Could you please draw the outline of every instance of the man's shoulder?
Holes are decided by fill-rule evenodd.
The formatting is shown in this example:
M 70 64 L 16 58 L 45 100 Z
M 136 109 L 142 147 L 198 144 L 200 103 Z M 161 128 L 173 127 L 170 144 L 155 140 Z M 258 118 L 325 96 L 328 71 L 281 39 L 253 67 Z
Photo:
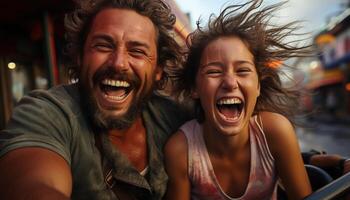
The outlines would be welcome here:
M 47 90 L 33 90 L 25 96 L 18 102 L 6 127 L 0 134 L 0 147 L 4 149 L 0 153 L 5 153 L 13 149 L 32 146 L 46 148 L 58 153 L 70 163 L 71 155 L 69 152 L 71 148 L 70 145 L 81 140 L 75 139 L 82 127 L 81 123 L 83 118 L 80 114 L 80 109 L 73 106 L 79 107 L 77 103 L 72 103 L 73 97 L 68 93 L 72 86 L 65 86 L 61 85 Z
M 25 102 L 29 100 L 30 102 L 33 101 L 37 103 L 45 103 L 45 104 L 60 108 L 70 109 L 74 112 L 78 112 L 79 108 L 79 101 L 80 101 L 78 88 L 76 84 L 71 84 L 67 85 L 61 85 L 55 86 L 47 90 L 39 89 L 31 91 L 27 96 L 23 98 Z
M 156 125 L 169 134 L 175 132 L 179 127 L 181 125 L 185 122 L 190 118 L 189 112 L 187 112 L 185 108 L 181 106 L 173 100 L 167 97 L 162 96 L 157 94 L 154 94 L 147 103 L 144 112 L 144 118 L 149 122 L 147 123 L 152 123 Z
M 169 109 L 171 109 L 179 106 L 176 102 L 169 97 L 160 95 L 156 93 L 152 95 L 149 101 L 149 103 L 155 106 L 158 106 L 167 107 L 168 104 Z
M 180 118 L 187 119 L 190 117 L 189 114 L 185 108 L 169 97 L 158 95 L 160 94 L 154 94 L 150 99 L 147 105 L 147 108 L 159 114 L 160 117 L 169 118 Z
M 28 96 L 36 97 L 41 98 L 39 97 L 48 98 L 54 98 L 63 100 L 69 98 L 77 98 L 79 94 L 78 93 L 78 86 L 75 84 L 61 84 L 63 85 L 58 85 L 48 89 L 36 89 L 28 93 Z

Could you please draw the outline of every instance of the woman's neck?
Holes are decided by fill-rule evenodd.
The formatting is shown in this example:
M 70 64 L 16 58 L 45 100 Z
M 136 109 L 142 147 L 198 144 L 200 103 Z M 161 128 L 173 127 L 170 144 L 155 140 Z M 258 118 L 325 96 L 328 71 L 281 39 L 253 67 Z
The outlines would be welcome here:
M 221 133 L 212 126 L 211 126 L 204 122 L 202 125 L 203 125 L 203 135 L 204 141 L 208 151 L 210 154 L 214 154 L 218 156 L 226 156 L 230 157 L 242 151 L 246 150 L 246 147 L 249 146 L 249 126 L 247 125 L 240 133 L 233 135 L 228 135 Z

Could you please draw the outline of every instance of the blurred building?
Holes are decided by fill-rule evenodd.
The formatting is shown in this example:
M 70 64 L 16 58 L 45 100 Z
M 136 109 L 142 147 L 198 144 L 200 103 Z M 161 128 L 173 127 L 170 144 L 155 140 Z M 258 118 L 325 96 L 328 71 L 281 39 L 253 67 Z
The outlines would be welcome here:
M 63 63 L 64 26 L 63 21 L 64 17 L 64 13 L 70 12 L 74 7 L 73 0 L 34 0 L 30 1 L 26 0 L 5 0 L 0 2 L 0 89 L 0 130 L 3 129 L 12 112 L 12 109 L 22 96 L 31 90 L 40 88 L 45 89 L 55 85 L 68 82 L 66 69 Z M 188 17 L 179 9 L 174 0 L 165 0 L 172 8 L 177 17 L 175 28 L 176 39 L 180 44 L 184 44 L 184 40 L 191 29 Z
M 327 113 L 334 114 L 338 116 L 346 115 L 350 114 L 350 7 L 337 16 L 332 18 L 324 30 L 315 36 L 314 41 L 319 53 L 318 57 L 305 59 L 301 62 L 302 67 L 306 72 L 307 75 L 305 80 L 306 88 L 313 92 L 308 101 L 310 103 L 312 108 L 316 108 Z

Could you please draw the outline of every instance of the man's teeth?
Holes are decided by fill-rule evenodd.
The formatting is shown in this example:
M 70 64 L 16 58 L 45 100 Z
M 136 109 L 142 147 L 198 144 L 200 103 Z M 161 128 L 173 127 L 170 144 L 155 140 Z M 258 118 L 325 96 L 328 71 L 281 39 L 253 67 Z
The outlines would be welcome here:
M 102 84 L 110 86 L 119 87 L 128 87 L 131 85 L 128 82 L 124 81 L 116 80 L 108 79 L 104 79 L 102 82 Z
M 242 102 L 240 99 L 236 98 L 233 98 L 229 99 L 223 99 L 219 100 L 217 104 L 220 105 L 236 104 L 241 104 Z
M 107 98 L 115 100 L 123 100 L 121 99 L 125 98 L 126 95 L 116 96 L 115 96 L 104 94 L 104 97 Z

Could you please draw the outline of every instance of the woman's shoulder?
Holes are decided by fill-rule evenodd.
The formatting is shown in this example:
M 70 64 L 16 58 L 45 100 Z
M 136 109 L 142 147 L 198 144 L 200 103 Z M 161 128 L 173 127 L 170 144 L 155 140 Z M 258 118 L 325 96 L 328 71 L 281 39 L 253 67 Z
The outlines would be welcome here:
M 192 140 L 192 139 L 196 133 L 198 133 L 200 125 L 198 123 L 195 119 L 193 119 L 186 122 L 182 125 L 180 127 L 175 133 L 171 135 L 166 144 L 166 150 L 164 151 L 171 151 L 175 153 L 187 153 L 188 144 L 188 140 Z
M 170 176 L 179 176 L 179 175 L 187 177 L 188 159 L 188 149 L 186 136 L 184 134 L 181 130 L 179 130 L 170 137 L 167 142 L 164 148 L 164 156 L 165 164 L 167 172 Z
M 268 134 L 275 134 L 277 131 L 277 133 L 281 131 L 287 130 L 291 128 L 293 129 L 293 125 L 292 124 L 289 120 L 288 118 L 281 114 L 273 112 L 263 111 L 265 112 L 261 112 L 257 115 L 259 116 L 259 120 L 258 121 L 263 128 L 264 132 Z
M 164 154 L 170 156 L 174 156 L 176 157 L 181 154 L 182 155 L 188 154 L 187 153 L 187 140 L 185 135 L 183 131 L 179 130 L 178 131 L 171 135 L 171 136 L 166 143 L 164 151 L 166 153 Z
M 260 112 L 258 116 L 259 116 L 258 124 L 259 123 L 261 123 L 266 139 L 272 154 L 274 154 L 279 151 L 280 151 L 280 148 L 284 148 L 284 145 L 289 145 L 286 143 L 288 143 L 295 140 L 296 136 L 293 125 L 292 124 L 288 119 L 288 118 L 278 113 L 270 112 Z

